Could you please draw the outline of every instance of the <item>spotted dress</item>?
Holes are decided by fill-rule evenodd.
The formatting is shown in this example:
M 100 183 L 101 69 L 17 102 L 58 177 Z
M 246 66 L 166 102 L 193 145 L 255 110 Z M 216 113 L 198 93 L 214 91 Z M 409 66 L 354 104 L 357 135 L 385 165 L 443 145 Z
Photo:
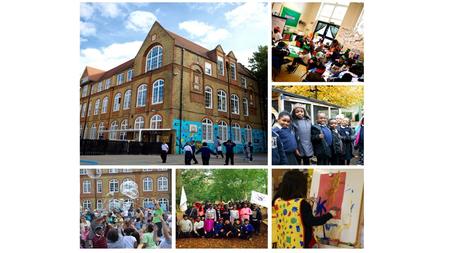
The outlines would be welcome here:
M 297 198 L 298 199 L 284 200 L 278 198 L 275 202 L 273 209 L 273 218 L 275 219 L 275 223 L 273 229 L 274 236 L 277 244 L 277 248 L 304 248 L 305 246 L 304 238 L 305 236 L 304 226 L 301 217 L 301 211 L 300 209 L 303 199 Z

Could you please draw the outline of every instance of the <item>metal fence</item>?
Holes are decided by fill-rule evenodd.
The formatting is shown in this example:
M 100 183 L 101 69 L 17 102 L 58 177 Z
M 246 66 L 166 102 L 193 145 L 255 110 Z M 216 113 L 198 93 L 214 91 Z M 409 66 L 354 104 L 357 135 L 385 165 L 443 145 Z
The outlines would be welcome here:
M 135 154 L 133 155 L 142 154 L 146 155 L 151 154 L 160 154 L 162 142 L 145 142 L 127 141 L 105 140 L 101 140 L 81 139 L 80 142 L 80 155 L 108 155 L 131 154 Z M 169 147 L 171 147 L 171 143 L 167 143 Z M 171 153 L 171 149 L 169 148 L 169 154 Z

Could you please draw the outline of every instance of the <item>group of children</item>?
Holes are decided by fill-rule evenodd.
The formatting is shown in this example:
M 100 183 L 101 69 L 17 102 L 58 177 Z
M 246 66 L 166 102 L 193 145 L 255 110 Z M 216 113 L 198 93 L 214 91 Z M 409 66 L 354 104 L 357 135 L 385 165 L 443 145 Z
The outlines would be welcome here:
M 295 104 L 291 113 L 284 111 L 280 112 L 278 116 L 277 125 L 272 130 L 272 165 L 310 165 L 312 156 L 315 156 L 317 160 L 317 165 L 350 165 L 351 159 L 354 159 L 353 150 L 358 148 L 360 157 L 359 164 L 363 164 L 364 142 L 364 120 L 362 120 L 356 131 L 351 127 L 350 119 L 343 117 L 337 117 L 334 119 L 328 119 L 325 113 L 318 113 L 317 116 L 316 124 L 313 124 L 305 108 L 300 104 Z
M 208 202 L 204 204 L 197 202 L 186 210 L 183 216 L 183 219 L 177 222 L 178 228 L 178 238 L 188 238 L 192 237 L 197 238 L 223 238 L 225 239 L 238 238 L 246 240 L 252 240 L 252 235 L 257 235 L 261 233 L 262 214 L 260 209 L 257 205 L 251 204 L 245 201 L 240 203 L 231 203 L 226 204 L 222 203 L 218 204 L 212 204 Z
M 164 212 L 160 206 L 156 203 L 154 208 L 143 208 L 115 209 L 108 211 L 92 210 L 86 210 L 80 213 L 80 248 L 171 248 L 171 217 L 170 213 Z
M 215 150 L 209 149 L 207 142 L 202 143 L 201 147 L 198 147 L 197 143 L 194 141 L 187 142 L 183 147 L 185 158 L 185 165 L 191 165 L 192 161 L 196 164 L 198 164 L 198 160 L 197 160 L 195 155 L 201 153 L 202 165 L 209 165 L 211 155 L 215 155 L 218 160 L 219 154 L 224 159 L 224 155 L 222 149 L 225 148 L 225 161 L 224 166 L 229 164 L 234 165 L 234 147 L 237 145 L 231 140 L 221 143 L 218 136 L 214 144 Z M 251 142 L 247 142 L 244 146 L 243 152 L 244 150 L 245 159 L 249 162 L 253 160 L 253 147 Z
M 359 55 L 348 49 L 343 52 L 343 47 L 336 39 L 330 44 L 325 44 L 322 38 L 314 38 L 312 35 L 308 36 L 296 35 L 295 42 L 295 46 L 299 48 L 298 56 L 294 58 L 292 62 L 287 67 L 288 74 L 295 72 L 298 66 L 302 65 L 306 67 L 307 73 L 303 81 L 312 82 L 323 82 L 327 81 L 334 82 L 352 82 L 364 81 L 364 67 Z M 285 42 L 278 40 L 273 40 L 274 46 L 272 49 L 272 62 L 276 73 L 281 70 L 281 65 L 288 63 L 284 58 L 290 54 L 289 46 Z

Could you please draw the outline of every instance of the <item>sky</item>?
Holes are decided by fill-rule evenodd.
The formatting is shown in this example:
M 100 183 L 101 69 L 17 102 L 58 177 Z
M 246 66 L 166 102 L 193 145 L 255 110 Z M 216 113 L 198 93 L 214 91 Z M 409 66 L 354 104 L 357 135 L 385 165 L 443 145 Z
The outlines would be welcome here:
M 268 3 L 249 2 L 229 3 L 219 2 L 217 3 L 80 3 L 80 74 L 84 69 L 86 65 L 104 70 L 108 70 L 130 59 L 135 57 L 143 41 L 154 22 L 157 21 L 166 29 L 184 37 L 208 49 L 214 49 L 219 43 L 227 54 L 231 49 L 241 63 L 248 66 L 248 59 L 259 45 L 267 45 L 269 30 Z

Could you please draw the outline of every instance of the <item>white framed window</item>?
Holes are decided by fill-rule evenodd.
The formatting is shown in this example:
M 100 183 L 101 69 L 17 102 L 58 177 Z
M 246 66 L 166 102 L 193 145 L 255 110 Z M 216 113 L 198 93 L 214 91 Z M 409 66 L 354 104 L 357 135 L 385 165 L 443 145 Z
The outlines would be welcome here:
M 113 179 L 109 181 L 109 192 L 119 192 L 119 181 L 117 179 Z
M 90 211 L 91 207 L 91 201 L 89 200 L 84 200 L 83 203 L 83 209 L 89 209 Z
M 241 78 L 241 85 L 243 88 L 247 88 L 247 79 L 243 76 L 241 76 L 240 80 Z
M 213 123 L 210 119 L 206 118 L 202 120 L 202 140 L 208 142 L 212 142 L 213 140 Z
M 228 132 L 227 125 L 224 121 L 220 121 L 218 125 L 218 136 L 222 143 L 223 142 L 228 140 Z
M 251 142 L 253 143 L 252 131 L 252 127 L 250 125 L 246 125 L 246 140 L 247 142 Z
M 108 173 L 109 172 L 111 174 L 118 173 L 119 171 L 119 169 L 109 169 Z
M 83 86 L 82 91 L 82 97 L 86 97 L 87 95 L 88 89 L 88 85 L 84 85 L 86 86 Z
M 213 103 L 212 88 L 208 86 L 206 86 L 205 89 L 205 107 L 209 109 L 212 109 L 213 107 Z
M 97 193 L 102 193 L 102 188 L 103 184 L 102 186 L 102 180 L 97 180 L 96 183 L 97 185 L 96 186 L 97 190 L 96 188 Z
M 225 91 L 221 90 L 219 90 L 218 93 L 218 111 L 226 112 L 227 110 L 227 95 Z
M 322 3 L 316 19 L 317 20 L 324 21 L 330 23 L 336 24 L 337 25 L 341 25 L 347 11 L 348 5 L 348 3 Z
M 125 130 L 128 129 L 128 120 L 126 119 L 122 121 L 121 124 L 120 128 L 121 130 Z M 126 131 L 121 131 L 120 134 L 120 140 L 125 140 L 126 138 Z
M 124 94 L 124 96 L 123 109 L 125 110 L 130 108 L 131 98 L 131 90 L 127 90 Z
M 153 191 L 153 179 L 149 177 L 147 177 L 143 179 L 143 191 L 146 192 Z
M 109 210 L 115 209 L 119 209 L 121 205 L 120 206 L 120 201 L 116 199 L 111 199 L 109 202 Z
M 127 81 L 131 81 L 133 77 L 134 71 L 133 69 L 129 69 L 127 72 Z
M 99 82 L 97 86 L 97 91 L 100 92 L 104 89 L 103 88 L 102 82 Z
M 218 56 L 217 61 L 218 73 L 223 76 L 224 74 L 224 61 L 222 57 Z
M 212 74 L 212 67 L 211 63 L 207 62 L 205 62 L 205 74 L 209 75 L 210 77 Z
M 146 72 L 149 71 L 156 69 L 161 67 L 162 65 L 163 48 L 160 46 L 154 46 L 149 52 L 146 58 Z
M 158 80 L 153 83 L 152 98 L 152 104 L 158 104 L 163 102 L 164 90 L 164 81 L 162 80 Z
M 231 97 L 231 112 L 234 114 L 239 114 L 239 98 L 236 94 L 232 94 Z
M 105 130 L 104 123 L 105 122 L 101 122 L 99 125 L 98 132 L 99 137 L 103 138 L 103 131 Z
M 105 90 L 109 89 L 111 85 L 111 79 L 107 79 L 105 82 Z
M 142 116 L 140 116 L 136 118 L 134 126 L 134 129 L 143 129 L 144 127 L 144 117 Z
M 145 84 L 143 84 L 139 86 L 137 91 L 136 106 L 137 107 L 145 107 L 147 95 L 147 85 Z
M 121 93 L 117 93 L 114 98 L 114 102 L 113 109 L 114 112 L 119 111 L 120 107 L 121 97 Z
M 110 126 L 109 139 L 112 140 L 116 140 L 117 138 L 117 133 L 118 135 L 117 129 L 118 131 L 118 125 L 117 121 L 113 121 Z
M 102 200 L 97 200 L 97 204 L 96 207 L 98 210 L 102 210 L 104 207 L 103 208 L 103 204 Z
M 152 202 L 149 198 L 145 198 L 143 201 L 143 207 L 145 208 L 149 208 L 150 207 Z
M 89 139 L 97 139 L 97 131 L 96 124 L 94 123 L 92 123 L 90 130 Z
M 109 100 L 110 99 L 106 96 L 107 97 L 103 98 L 102 107 L 101 113 L 103 114 L 107 112 Z
M 124 84 L 124 73 L 119 73 L 121 74 L 118 74 L 116 78 L 117 86 L 122 84 L 123 82 Z
M 157 191 L 168 191 L 168 178 L 163 176 L 164 177 L 159 177 L 157 180 Z
M 231 72 L 231 76 L 233 80 L 236 80 L 237 79 L 236 70 L 236 65 L 235 63 L 231 63 L 230 66 Z
M 100 99 L 98 99 L 95 101 L 94 110 L 94 115 L 98 115 L 100 106 Z
M 232 125 L 233 141 L 239 143 L 241 142 L 241 138 L 240 125 L 236 123 L 233 123 Z
M 82 106 L 81 113 L 81 117 L 85 117 L 87 104 L 85 102 Z
M 80 169 L 80 175 L 87 175 L 87 169 Z
M 125 173 L 131 173 L 132 171 L 132 169 L 122 169 L 122 172 Z
M 249 114 L 249 107 L 247 98 L 243 98 L 243 110 L 244 116 L 248 116 Z
M 88 118 L 91 114 L 91 110 L 92 104 L 93 103 L 89 102 L 87 114 Z
M 91 93 L 89 94 L 94 94 L 96 89 L 96 87 L 97 86 L 93 85 L 91 87 Z
M 169 208 L 169 202 L 168 200 L 164 198 L 160 198 L 158 201 L 159 205 L 162 206 L 166 206 L 164 207 Z
M 91 191 L 91 184 L 90 180 L 84 180 L 83 183 L 83 193 L 90 193 Z
M 153 129 L 161 129 L 162 127 L 162 117 L 160 115 L 156 114 L 157 115 L 152 116 L 150 122 L 150 128 Z

